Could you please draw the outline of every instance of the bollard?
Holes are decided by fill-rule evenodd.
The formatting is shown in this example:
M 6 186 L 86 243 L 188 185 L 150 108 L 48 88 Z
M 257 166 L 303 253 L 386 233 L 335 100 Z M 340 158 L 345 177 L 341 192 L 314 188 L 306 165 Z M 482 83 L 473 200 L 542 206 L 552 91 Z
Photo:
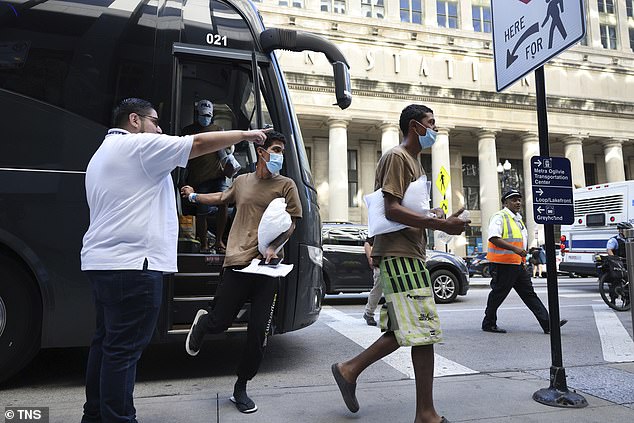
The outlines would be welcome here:
M 630 310 L 632 314 L 632 335 L 634 339 L 634 308 L 632 305 L 632 300 L 634 297 L 634 254 L 634 229 L 624 229 L 624 235 L 626 239 L 626 258 L 628 273 L 629 288 L 629 292 Z

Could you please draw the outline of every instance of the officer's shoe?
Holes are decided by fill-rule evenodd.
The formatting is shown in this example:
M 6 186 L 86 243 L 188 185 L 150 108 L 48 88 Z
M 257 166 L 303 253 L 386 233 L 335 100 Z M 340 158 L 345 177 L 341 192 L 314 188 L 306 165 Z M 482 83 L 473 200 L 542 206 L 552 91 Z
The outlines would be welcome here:
M 249 398 L 245 390 L 240 390 L 238 391 L 234 391 L 234 395 L 230 399 L 236 406 L 237 409 L 241 412 L 247 414 L 255 412 L 258 408 L 254 401 Z
M 490 326 L 482 327 L 482 330 L 486 332 L 499 333 L 506 333 L 508 332 L 504 329 L 500 328 L 496 325 L 492 325 L 494 326 Z
M 561 327 L 565 325 L 569 321 L 566 319 L 561 319 L 559 325 Z M 543 330 L 545 334 L 550 334 L 550 328 L 545 328 L 547 329 L 543 329 Z
M 204 330 L 199 323 L 200 319 L 208 314 L 207 310 L 200 309 L 197 313 L 187 336 L 185 344 L 185 348 L 188 354 L 192 356 L 196 356 L 199 353 L 205 333 Z

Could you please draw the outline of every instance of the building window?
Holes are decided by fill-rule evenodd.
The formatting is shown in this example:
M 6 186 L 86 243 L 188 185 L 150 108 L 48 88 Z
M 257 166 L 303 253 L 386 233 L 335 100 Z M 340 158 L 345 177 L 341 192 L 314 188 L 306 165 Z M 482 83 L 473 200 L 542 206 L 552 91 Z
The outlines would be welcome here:
M 481 226 L 468 226 L 465 231 L 467 255 L 475 255 L 479 253 L 486 252 L 483 245 L 482 240 Z
M 312 170 L 312 147 L 305 146 L 306 156 L 306 158 Z
M 479 175 L 478 158 L 474 157 L 463 157 L 462 164 L 463 189 L 464 191 L 464 207 L 468 210 L 480 210 L 479 193 Z
M 454 29 L 458 28 L 458 1 L 438 0 L 437 3 L 437 21 L 439 27 L 454 28 Z
M 348 150 L 347 153 L 348 175 L 348 207 L 358 207 L 357 195 L 358 191 L 358 171 L 357 150 Z
M 612 25 L 606 25 L 602 24 L 600 27 L 601 41 L 603 48 L 608 49 L 617 49 L 616 27 Z
M 292 7 L 299 8 L 304 8 L 304 0 L 279 0 L 278 5 L 281 6 L 289 6 L 289 3 Z
M 634 52 L 634 28 L 629 28 L 629 33 L 630 47 Z
M 323 12 L 332 12 L 340 14 L 346 14 L 346 0 L 321 0 L 321 4 L 320 9 Z
M 626 0 L 626 13 L 628 17 L 634 17 L 634 0 Z
M 365 17 L 370 18 L 372 17 L 382 19 L 385 17 L 385 11 L 384 0 L 361 0 L 361 5 L 362 15 Z
M 614 0 L 597 0 L 598 4 L 598 8 L 600 13 L 614 14 Z
M 401 22 L 408 22 L 418 24 L 422 24 L 423 9 L 422 8 L 422 0 L 400 0 L 400 16 Z
M 492 29 L 491 11 L 490 6 L 474 5 L 472 8 L 472 18 L 474 30 L 476 32 L 482 32 L 491 33 Z

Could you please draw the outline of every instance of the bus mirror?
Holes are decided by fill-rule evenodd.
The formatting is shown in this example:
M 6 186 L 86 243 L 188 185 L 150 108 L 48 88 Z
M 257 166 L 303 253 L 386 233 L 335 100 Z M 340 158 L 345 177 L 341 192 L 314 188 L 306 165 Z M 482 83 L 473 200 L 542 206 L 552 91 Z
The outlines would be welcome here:
M 348 108 L 352 101 L 350 77 L 348 65 L 345 63 L 338 61 L 332 64 L 333 66 L 335 89 L 337 104 L 342 110 Z
M 307 50 L 323 53 L 326 57 L 333 67 L 337 105 L 342 109 L 349 107 L 352 100 L 349 67 L 344 56 L 334 43 L 320 36 L 306 32 L 284 29 L 274 28 L 270 28 L 263 31 L 260 35 L 260 41 L 263 51 L 268 54 L 277 49 L 281 49 L 299 52 Z

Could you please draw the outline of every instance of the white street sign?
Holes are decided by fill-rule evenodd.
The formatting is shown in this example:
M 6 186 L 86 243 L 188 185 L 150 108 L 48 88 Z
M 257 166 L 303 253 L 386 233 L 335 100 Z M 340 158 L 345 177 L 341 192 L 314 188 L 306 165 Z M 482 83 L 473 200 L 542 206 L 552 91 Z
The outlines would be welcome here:
M 584 0 L 492 0 L 492 10 L 493 38 L 496 81 L 497 91 L 501 91 L 528 73 L 542 65 L 556 55 L 584 37 L 585 29 Z

